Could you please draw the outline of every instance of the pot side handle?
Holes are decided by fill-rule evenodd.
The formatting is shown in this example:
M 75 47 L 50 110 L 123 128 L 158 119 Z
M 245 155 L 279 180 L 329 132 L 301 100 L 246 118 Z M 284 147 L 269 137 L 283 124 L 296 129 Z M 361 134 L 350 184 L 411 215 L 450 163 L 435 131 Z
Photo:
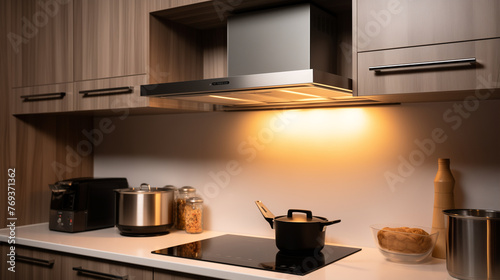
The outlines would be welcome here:
M 325 231 L 326 230 L 326 226 L 327 226 L 341 222 L 341 220 L 340 219 L 336 220 L 323 222 L 321 222 L 321 231 Z
M 330 221 L 324 222 L 322 224 L 323 226 L 327 226 L 341 222 L 341 220 L 339 219 L 337 220 Z

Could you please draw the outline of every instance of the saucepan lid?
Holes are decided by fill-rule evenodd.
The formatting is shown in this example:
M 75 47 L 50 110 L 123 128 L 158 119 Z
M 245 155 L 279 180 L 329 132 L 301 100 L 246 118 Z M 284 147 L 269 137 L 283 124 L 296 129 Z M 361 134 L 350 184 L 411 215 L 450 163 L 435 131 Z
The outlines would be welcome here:
M 173 186 L 157 187 L 152 187 L 148 184 L 146 183 L 142 183 L 139 188 L 115 189 L 117 190 L 114 190 L 120 193 L 126 193 L 124 194 L 131 193 L 133 194 L 138 193 L 149 193 L 164 192 L 168 192 L 172 191 L 173 193 L 174 188 Z
M 314 216 L 312 215 L 312 211 L 308 210 L 296 209 L 289 209 L 287 215 L 275 217 L 275 221 L 294 223 L 314 223 L 323 222 L 327 221 L 327 219 L 322 217 Z M 295 213 L 303 213 L 301 214 L 293 214 Z M 306 215 L 301 215 L 304 214 Z
M 481 209 L 449 209 L 447 210 L 443 210 L 443 213 L 451 217 L 458 218 L 468 219 L 481 220 L 500 220 L 500 211 L 495 210 Z

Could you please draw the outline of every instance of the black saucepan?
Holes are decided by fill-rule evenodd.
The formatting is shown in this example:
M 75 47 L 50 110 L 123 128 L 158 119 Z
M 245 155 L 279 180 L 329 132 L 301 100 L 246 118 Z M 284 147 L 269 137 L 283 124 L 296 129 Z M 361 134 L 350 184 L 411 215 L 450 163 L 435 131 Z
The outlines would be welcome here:
M 311 210 L 289 209 L 287 215 L 279 216 L 275 217 L 260 200 L 255 202 L 264 217 L 275 230 L 275 242 L 279 250 L 288 253 L 296 253 L 305 254 L 314 252 L 318 252 L 324 247 L 326 226 L 341 222 L 341 220 L 327 221 L 329 220 L 323 217 L 313 216 Z

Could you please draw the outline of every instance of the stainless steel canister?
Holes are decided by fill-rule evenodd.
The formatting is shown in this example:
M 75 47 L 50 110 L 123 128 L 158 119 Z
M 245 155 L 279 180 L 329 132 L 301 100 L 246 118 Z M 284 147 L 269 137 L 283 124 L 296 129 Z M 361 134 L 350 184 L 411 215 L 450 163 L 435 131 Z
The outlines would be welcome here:
M 447 252 L 446 257 L 447 269 L 450 275 L 458 279 L 475 280 L 483 279 L 486 280 L 500 280 L 500 211 L 475 209 L 453 209 L 442 211 L 448 218 Z
M 142 236 L 164 234 L 168 233 L 173 224 L 174 189 L 169 187 L 159 188 L 152 188 L 147 184 L 142 184 L 140 188 L 133 188 L 116 190 L 117 194 L 117 215 L 117 227 L 122 235 L 137 236 Z

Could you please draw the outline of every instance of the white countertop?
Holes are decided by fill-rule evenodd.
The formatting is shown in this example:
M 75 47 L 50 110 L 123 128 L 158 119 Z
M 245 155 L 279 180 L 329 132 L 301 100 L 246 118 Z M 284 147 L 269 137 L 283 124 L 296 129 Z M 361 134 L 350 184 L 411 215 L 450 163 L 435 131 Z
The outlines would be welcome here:
M 166 235 L 154 237 L 127 237 L 120 235 L 117 228 L 113 228 L 77 233 L 68 233 L 49 231 L 47 223 L 16 227 L 16 245 L 23 245 L 81 255 L 111 260 L 138 265 L 207 276 L 225 279 L 254 279 L 296 279 L 333 280 L 337 279 L 364 280 L 397 280 L 403 279 L 408 280 L 454 280 L 446 271 L 445 260 L 430 258 L 425 262 L 417 264 L 402 264 L 387 261 L 376 248 L 362 248 L 361 251 L 304 276 L 299 276 L 262 270 L 181 258 L 152 254 L 151 251 L 226 234 L 221 232 L 206 231 L 200 234 L 188 234 L 181 231 L 174 231 Z M 0 242 L 7 242 L 9 234 L 9 228 L 0 229 Z

